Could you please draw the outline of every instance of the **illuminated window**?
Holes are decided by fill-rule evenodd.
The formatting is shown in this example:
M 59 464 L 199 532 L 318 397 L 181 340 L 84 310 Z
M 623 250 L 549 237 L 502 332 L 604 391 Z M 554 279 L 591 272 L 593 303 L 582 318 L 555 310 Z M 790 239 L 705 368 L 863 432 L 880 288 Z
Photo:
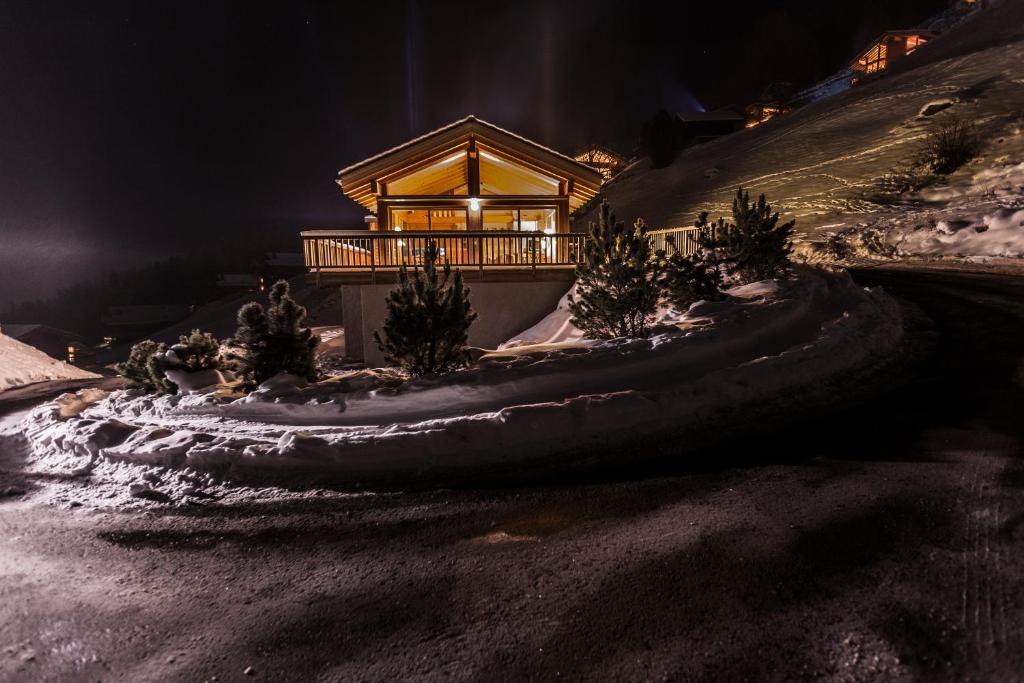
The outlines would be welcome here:
M 459 150 L 441 159 L 409 173 L 401 177 L 387 182 L 387 193 L 393 196 L 438 195 L 466 195 L 468 187 L 468 175 L 465 150 Z
M 543 207 L 539 208 L 505 209 L 485 209 L 482 213 L 482 224 L 484 230 L 497 231 L 520 231 L 553 233 L 557 231 L 557 210 L 553 207 Z
M 434 209 L 430 211 L 430 230 L 435 231 L 465 231 L 467 228 L 467 213 L 466 209 Z
M 394 231 L 444 231 L 467 230 L 467 209 L 459 208 L 424 209 L 419 208 L 392 208 L 390 229 Z
M 492 231 L 509 231 L 516 230 L 518 219 L 518 211 L 513 209 L 491 209 L 482 211 L 482 226 L 483 230 Z
M 411 231 L 425 231 L 429 230 L 429 214 L 428 210 L 422 209 L 391 209 L 391 217 L 390 226 L 392 230 Z
M 559 191 L 559 180 L 538 171 L 509 160 L 497 154 L 480 149 L 479 160 L 481 193 L 485 195 L 557 195 Z
M 884 42 L 876 45 L 863 57 L 858 62 L 862 69 L 868 74 L 877 72 L 885 68 L 887 55 L 887 48 Z
M 918 47 L 926 42 L 926 39 L 920 36 L 908 36 L 906 39 L 906 53 L 909 54 Z

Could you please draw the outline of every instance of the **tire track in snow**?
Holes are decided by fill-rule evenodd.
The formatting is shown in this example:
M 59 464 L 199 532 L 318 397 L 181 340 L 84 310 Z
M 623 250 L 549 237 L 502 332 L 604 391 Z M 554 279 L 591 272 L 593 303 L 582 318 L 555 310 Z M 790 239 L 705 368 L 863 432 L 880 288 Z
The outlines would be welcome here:
M 991 454 L 985 453 L 977 457 L 984 462 L 974 462 L 961 479 L 965 494 L 961 500 L 965 515 L 964 545 L 962 550 L 961 603 L 961 624 L 967 650 L 981 661 L 1022 645 L 1018 633 L 1011 644 L 1007 628 L 1007 590 L 1004 582 L 1002 552 L 1000 545 L 999 534 L 1003 520 L 1002 502 L 996 499 L 994 482 L 1005 465 L 1001 462 L 992 462 Z

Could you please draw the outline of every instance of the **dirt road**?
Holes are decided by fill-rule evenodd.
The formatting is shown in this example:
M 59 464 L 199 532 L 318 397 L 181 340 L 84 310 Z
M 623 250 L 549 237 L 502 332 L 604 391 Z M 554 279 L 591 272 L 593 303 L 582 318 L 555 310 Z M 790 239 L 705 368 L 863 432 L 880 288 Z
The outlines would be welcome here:
M 1018 680 L 1024 668 L 1024 466 L 1024 280 L 966 274 L 858 272 L 864 283 L 881 284 L 921 306 L 936 321 L 927 358 L 852 409 L 778 435 L 736 442 L 721 453 L 721 466 L 696 472 L 681 462 L 631 472 L 629 481 L 577 481 L 527 489 L 444 491 L 399 495 L 363 494 L 314 502 L 140 512 L 59 509 L 15 495 L 0 500 L 0 679 L 9 680 L 495 680 Z

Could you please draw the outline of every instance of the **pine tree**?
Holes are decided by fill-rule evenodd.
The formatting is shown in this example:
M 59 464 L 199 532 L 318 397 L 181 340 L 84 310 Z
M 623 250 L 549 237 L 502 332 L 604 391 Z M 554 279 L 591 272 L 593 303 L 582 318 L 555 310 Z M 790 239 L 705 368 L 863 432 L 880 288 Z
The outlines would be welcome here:
M 315 362 L 315 351 L 320 339 L 307 327 L 302 327 L 306 317 L 306 309 L 290 298 L 288 281 L 278 280 L 269 291 L 269 307 L 265 308 L 257 302 L 250 302 L 240 308 L 237 317 L 238 327 L 235 335 L 230 342 L 232 349 L 230 356 L 236 370 L 242 374 L 250 386 L 259 384 L 280 373 L 288 373 L 310 381 L 315 381 L 318 377 Z
M 747 283 L 786 276 L 791 265 L 789 255 L 792 250 L 791 240 L 796 220 L 779 225 L 779 212 L 773 213 L 763 193 L 755 204 L 751 204 L 749 194 L 739 188 L 732 207 L 733 224 L 724 226 L 715 242 L 728 272 L 742 283 Z
M 144 340 L 133 345 L 126 361 L 116 364 L 115 369 L 118 374 L 126 380 L 127 387 L 131 389 L 139 389 L 148 392 L 156 392 L 160 390 L 151 372 L 150 361 L 160 350 L 160 345 L 151 340 Z
M 570 298 L 569 306 L 573 323 L 589 338 L 641 337 L 646 335 L 648 327 L 657 309 L 663 258 L 654 252 L 644 222 L 638 219 L 630 229 L 612 215 L 608 202 L 604 201 L 601 206 L 598 223 L 591 223 L 582 261 L 576 267 L 576 295 Z
M 665 257 L 661 287 L 666 299 L 678 310 L 683 311 L 699 300 L 712 301 L 720 300 L 724 296 L 721 291 L 723 279 L 715 242 L 716 229 L 724 228 L 724 221 L 720 220 L 718 225 L 709 223 L 707 219 L 707 212 L 702 212 L 695 225 L 698 230 L 698 248 L 694 253 L 685 255 L 680 251 L 672 238 L 668 238 L 669 243 L 673 248 L 673 252 Z
M 174 366 L 187 372 L 195 372 L 221 368 L 220 353 L 220 344 L 211 333 L 204 333 L 197 329 L 193 329 L 190 335 L 181 335 L 178 342 L 169 348 L 174 352 L 177 363 Z
M 468 345 L 468 332 L 477 315 L 471 308 L 468 289 L 464 287 L 461 271 L 457 269 L 453 271 L 446 261 L 439 276 L 437 266 L 438 250 L 434 241 L 428 241 L 424 254 L 423 271 L 410 275 L 403 264 L 398 274 L 398 286 L 389 293 L 386 300 L 387 314 L 381 331 L 374 331 L 374 339 L 388 362 L 398 366 L 415 376 L 448 372 L 463 366 L 469 362 Z

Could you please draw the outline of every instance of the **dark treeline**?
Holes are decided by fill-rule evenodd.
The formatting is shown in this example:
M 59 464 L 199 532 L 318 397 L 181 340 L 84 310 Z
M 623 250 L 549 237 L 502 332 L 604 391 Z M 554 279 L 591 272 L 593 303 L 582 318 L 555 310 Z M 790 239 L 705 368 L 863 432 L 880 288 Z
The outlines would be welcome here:
M 108 272 L 91 281 L 76 284 L 56 291 L 52 296 L 17 303 L 0 312 L 0 323 L 45 324 L 75 332 L 89 342 L 99 342 L 108 331 L 102 323 L 102 317 L 109 307 L 123 305 L 171 304 L 202 305 L 225 294 L 216 285 L 217 276 L 222 273 L 237 272 L 254 272 L 254 266 L 260 262 L 265 252 L 262 245 L 250 244 L 241 248 L 207 247 L 186 255 L 176 255 L 141 267 Z

